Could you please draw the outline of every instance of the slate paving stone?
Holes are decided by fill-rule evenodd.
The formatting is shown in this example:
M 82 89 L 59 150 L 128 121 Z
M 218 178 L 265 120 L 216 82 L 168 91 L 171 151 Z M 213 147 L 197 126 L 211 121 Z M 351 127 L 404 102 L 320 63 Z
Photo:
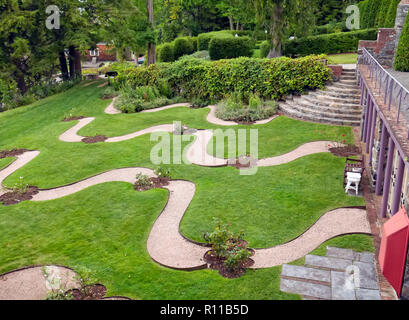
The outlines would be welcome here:
M 353 260 L 356 259 L 356 253 L 351 249 L 346 249 L 331 247 L 327 247 L 327 254 L 326 252 L 327 257 L 333 257 L 343 259 Z
M 330 271 L 316 269 L 299 266 L 291 265 L 283 265 L 282 267 L 282 271 L 281 275 L 284 276 L 299 278 L 318 281 L 329 282 L 331 281 L 330 272 Z
M 306 299 L 358 300 L 381 300 L 375 268 L 374 261 L 374 254 L 367 252 L 358 253 L 352 250 L 331 247 L 327 247 L 327 257 L 311 255 L 306 256 L 305 266 L 283 265 L 282 270 L 282 276 L 285 276 L 298 279 L 281 279 L 280 289 L 286 292 L 300 294 Z M 330 286 L 319 284 L 311 283 L 311 280 L 318 281 L 329 282 Z M 353 276 L 359 276 L 359 282 L 354 281 Z
M 320 267 L 331 269 L 344 270 L 349 266 L 352 265 L 352 260 L 340 259 L 331 257 L 327 257 L 311 255 L 307 255 L 305 264 L 309 266 Z
M 362 252 L 361 254 L 360 252 L 360 256 L 359 260 L 363 262 L 372 263 L 374 262 L 374 254 L 372 253 L 366 252 Z
M 301 281 L 285 279 L 281 279 L 280 290 L 284 292 L 293 293 L 313 297 L 331 300 L 331 288 L 328 286 L 317 284 Z
M 350 283 L 347 281 L 348 277 L 348 276 L 345 272 L 341 272 L 331 271 L 331 284 L 332 300 L 356 300 L 355 289 L 353 282 L 353 278 Z M 352 285 L 348 286 L 348 284 L 349 283 Z
M 353 261 L 355 262 L 353 264 L 359 268 L 359 272 L 360 282 L 359 288 L 369 289 L 373 289 L 375 290 L 379 289 L 378 287 L 378 283 L 375 268 L 373 263 L 369 263 L 357 261 Z
M 381 300 L 381 298 L 379 290 L 362 289 L 358 289 L 357 288 L 356 293 L 357 300 Z

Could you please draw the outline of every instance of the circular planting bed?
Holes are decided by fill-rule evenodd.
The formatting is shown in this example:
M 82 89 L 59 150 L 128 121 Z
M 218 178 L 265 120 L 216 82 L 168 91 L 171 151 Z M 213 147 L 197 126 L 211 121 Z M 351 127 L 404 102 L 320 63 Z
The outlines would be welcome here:
M 0 202 L 5 206 L 17 204 L 23 201 L 32 200 L 33 196 L 39 193 L 39 191 L 38 187 L 30 186 L 28 186 L 26 190 L 24 192 L 18 191 L 14 191 L 6 193 L 0 196 Z
M 159 178 L 153 177 L 155 178 L 150 178 L 146 181 L 144 183 L 136 182 L 134 185 L 134 189 L 138 191 L 145 191 L 157 188 L 161 188 L 169 185 L 170 178 L 164 177 L 157 177 Z
M 86 117 L 82 116 L 74 116 L 72 117 L 68 117 L 63 119 L 62 122 L 68 122 L 78 120 L 84 119 Z
M 257 164 L 257 160 L 250 156 L 242 156 L 236 159 L 232 159 L 228 161 L 228 166 L 230 166 L 234 167 L 238 169 L 247 169 L 252 168 Z
M 99 136 L 90 137 L 86 137 L 82 139 L 82 142 L 89 144 L 97 143 L 99 142 L 103 142 L 107 140 L 108 138 L 106 136 L 102 135 L 97 135 Z
M 242 277 L 245 273 L 247 268 L 253 266 L 255 262 L 250 258 L 246 259 L 245 261 L 241 262 L 233 268 L 229 268 L 226 264 L 226 258 L 218 257 L 214 250 L 210 250 L 205 253 L 203 259 L 210 265 L 210 269 L 218 270 L 220 275 L 226 278 L 232 279 Z M 251 249 L 246 249 L 251 252 L 251 256 L 255 255 L 255 251 Z
M 87 285 L 83 287 L 80 289 L 72 289 L 66 292 L 65 295 L 73 298 L 70 300 L 101 300 L 105 297 L 107 290 L 105 286 L 101 284 L 96 284 L 94 285 Z

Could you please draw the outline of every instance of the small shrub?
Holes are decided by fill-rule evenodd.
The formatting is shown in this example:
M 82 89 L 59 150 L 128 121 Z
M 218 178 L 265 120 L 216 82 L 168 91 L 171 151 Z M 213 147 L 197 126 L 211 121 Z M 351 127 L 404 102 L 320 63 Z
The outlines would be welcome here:
M 167 167 L 163 166 L 159 166 L 161 167 L 156 168 L 154 172 L 159 178 L 166 178 L 171 179 L 171 169 Z
M 118 96 L 119 92 L 112 86 L 108 86 L 101 92 L 100 97 L 102 99 L 111 99 L 117 96 Z
M 271 44 L 267 41 L 263 41 L 261 45 L 260 46 L 260 56 L 261 58 L 265 58 L 267 57 L 269 53 L 271 48 Z
M 216 116 L 221 119 L 229 121 L 244 122 L 252 122 L 269 118 L 277 112 L 277 104 L 273 101 L 263 102 L 258 95 L 251 94 L 249 98 L 249 104 L 247 105 L 243 103 L 243 98 L 242 94 L 233 93 L 229 98 L 221 102 L 217 105 Z
M 159 54 L 158 54 L 160 63 L 161 62 L 172 62 L 175 60 L 174 51 L 174 47 L 172 43 L 164 43 L 160 48 Z
M 152 186 L 153 184 L 153 182 L 149 176 L 139 173 L 136 175 L 136 179 L 135 186 L 138 188 L 148 188 Z
M 175 60 L 185 55 L 193 54 L 192 53 L 196 50 L 194 50 L 192 42 L 186 37 L 182 38 L 179 38 L 175 39 L 174 44 L 174 56 Z

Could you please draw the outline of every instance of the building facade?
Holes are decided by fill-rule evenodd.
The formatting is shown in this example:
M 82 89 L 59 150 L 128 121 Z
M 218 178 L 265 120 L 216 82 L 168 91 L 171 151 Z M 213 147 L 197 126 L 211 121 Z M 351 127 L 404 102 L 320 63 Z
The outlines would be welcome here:
M 394 55 L 409 8 L 409 0 L 404 0 L 399 4 L 395 27 L 391 29 L 379 29 L 378 41 L 361 41 L 359 45 L 357 74 L 361 90 L 361 97 L 360 101 L 363 109 L 360 132 L 360 137 L 365 146 L 365 151 L 369 159 L 369 167 L 368 178 L 373 192 L 381 198 L 380 218 L 389 218 L 395 215 L 403 205 L 409 213 L 409 88 L 400 82 L 389 69 L 393 64 Z M 402 299 L 409 299 L 409 254 L 406 260 L 406 268 L 404 275 L 402 294 Z M 409 80 L 409 72 L 407 76 Z

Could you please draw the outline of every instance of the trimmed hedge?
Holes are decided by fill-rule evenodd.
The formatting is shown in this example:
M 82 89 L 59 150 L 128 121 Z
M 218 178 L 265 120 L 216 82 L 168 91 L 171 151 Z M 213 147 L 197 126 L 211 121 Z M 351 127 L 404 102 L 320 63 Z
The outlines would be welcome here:
M 285 42 L 283 50 L 284 55 L 289 56 L 300 56 L 312 54 L 333 54 L 351 52 L 355 52 L 357 49 L 359 40 L 376 40 L 378 29 L 366 29 L 368 30 L 363 30 L 331 34 L 314 36 L 291 40 Z
M 361 28 L 365 29 L 366 28 L 380 27 L 385 28 L 390 28 L 394 27 L 395 23 L 397 8 L 401 0 L 367 0 L 359 2 L 358 6 L 360 10 L 360 20 Z
M 162 45 L 161 44 L 158 54 L 158 58 L 160 62 L 173 62 L 175 59 L 174 52 L 174 48 L 172 44 L 170 43 L 166 43 Z
M 211 61 L 196 59 L 183 58 L 173 63 L 160 63 L 146 67 L 142 67 L 122 72 L 115 80 L 115 86 L 128 85 L 135 88 L 141 86 L 158 86 L 162 80 L 169 84 L 175 95 L 191 99 L 196 98 L 214 101 L 220 100 L 234 92 L 241 92 L 245 97 L 253 93 L 264 99 L 278 99 L 288 94 L 323 87 L 325 83 L 331 79 L 331 70 L 323 64 L 324 56 L 310 56 L 297 59 L 293 59 L 285 57 L 273 59 L 241 58 L 227 60 Z
M 253 51 L 254 45 L 253 41 L 248 37 L 213 37 L 209 44 L 209 55 L 212 60 L 229 59 L 240 57 L 247 57 L 251 56 Z
M 403 28 L 402 32 L 397 49 L 394 64 L 395 70 L 409 72 L 409 13 L 406 18 L 404 29 Z
M 195 52 L 192 41 L 188 38 L 186 37 L 182 37 L 184 38 L 179 38 L 175 39 L 173 48 L 174 56 L 176 60 L 185 55 L 187 55 L 191 54 Z

